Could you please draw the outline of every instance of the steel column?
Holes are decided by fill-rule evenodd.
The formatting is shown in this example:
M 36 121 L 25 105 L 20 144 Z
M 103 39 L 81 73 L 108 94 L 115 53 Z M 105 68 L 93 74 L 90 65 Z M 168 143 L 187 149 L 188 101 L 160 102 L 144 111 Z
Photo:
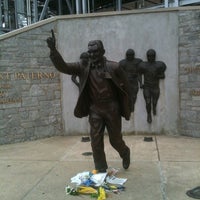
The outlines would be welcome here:
M 3 24 L 2 15 L 2 0 L 0 0 L 0 28 L 2 28 L 2 22 Z
M 8 0 L 4 0 L 4 16 L 5 28 L 8 28 L 9 27 L 9 23 L 8 10 Z
M 76 0 L 76 14 L 80 14 L 81 13 L 81 9 L 80 0 Z
M 164 7 L 167 8 L 169 7 L 169 2 L 170 1 L 166 0 L 164 2 Z
M 86 0 L 82 0 L 82 10 L 83 14 L 87 13 L 87 1 Z
M 66 0 L 67 5 L 71 15 L 72 14 L 73 14 L 72 4 L 71 4 L 70 0 Z
M 90 11 L 94 12 L 95 8 L 95 4 L 94 0 L 92 0 L 92 7 L 91 5 L 92 9 L 91 7 L 92 10 Z
M 90 0 L 87 0 L 87 4 L 88 8 L 87 9 L 88 13 L 90 13 Z
M 73 13 L 75 13 L 75 2 L 76 1 L 72 0 L 71 4 L 72 4 Z
M 15 8 L 14 7 L 15 11 L 15 27 L 16 29 L 19 28 L 18 21 L 18 2 L 19 1 L 15 0 L 14 4 Z
M 33 3 L 33 14 L 34 18 L 33 16 L 33 22 L 37 22 L 38 20 L 38 4 L 37 0 L 34 0 Z
M 27 0 L 27 25 L 30 25 L 31 23 L 31 5 L 30 0 Z
M 43 8 L 40 16 L 39 21 L 43 20 L 47 10 L 49 2 L 49 0 L 46 0 Z
M 116 9 L 117 11 L 121 11 L 122 7 L 122 0 L 116 0 Z
M 62 15 L 62 0 L 58 0 L 58 15 Z

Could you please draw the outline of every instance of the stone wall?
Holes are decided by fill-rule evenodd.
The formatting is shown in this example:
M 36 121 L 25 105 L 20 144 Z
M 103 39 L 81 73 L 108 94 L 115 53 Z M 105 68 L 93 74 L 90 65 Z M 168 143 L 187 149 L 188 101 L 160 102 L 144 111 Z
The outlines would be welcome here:
M 185 10 L 179 12 L 179 78 L 180 100 L 180 120 L 179 134 L 191 136 L 196 137 L 200 137 L 200 10 Z
M 164 80 L 160 80 L 160 96 L 157 107 L 157 115 L 153 117 L 152 123 L 150 125 L 147 121 L 147 116 L 145 103 L 142 89 L 139 90 L 135 107 L 135 112 L 132 113 L 130 121 L 123 120 L 123 132 L 131 134 L 151 133 L 162 134 L 178 134 L 177 124 L 179 112 L 179 107 L 178 103 L 179 99 L 178 80 L 178 12 L 166 10 L 151 11 L 129 12 L 117 13 L 113 12 L 105 14 L 83 16 L 82 18 L 78 17 L 74 17 L 67 21 L 65 17 L 59 20 L 57 29 L 58 33 L 58 40 L 57 44 L 58 49 L 66 61 L 71 62 L 79 60 L 79 56 L 83 51 L 87 51 L 88 42 L 91 40 L 99 39 L 103 41 L 105 52 L 106 59 L 117 61 L 124 59 L 127 49 L 131 48 L 135 50 L 136 57 L 140 58 L 146 61 L 146 53 L 148 49 L 155 49 L 157 54 L 156 59 L 165 62 L 167 66 L 166 77 Z M 85 133 L 89 127 L 87 118 L 78 119 L 73 116 L 73 112 L 78 96 L 78 90 L 71 80 L 71 76 L 67 75 L 62 75 L 63 101 L 63 115 L 65 131 L 65 135 L 70 134 Z
M 4 35 L 0 39 L 0 118 L 0 144 L 18 142 L 62 134 L 63 129 L 61 107 L 61 96 L 60 75 L 53 66 L 49 58 L 49 52 L 46 43 L 46 38 L 49 36 L 51 28 L 56 29 L 56 23 L 42 24 L 36 26 L 26 27 L 25 29 Z
M 49 58 L 49 50 L 46 43 L 46 38 L 51 35 L 50 29 L 54 29 L 57 40 L 57 48 L 63 56 L 65 60 L 71 62 L 79 60 L 79 56 L 82 52 L 87 50 L 88 41 L 94 39 L 99 39 L 103 41 L 106 52 L 105 56 L 110 60 L 119 61 L 124 58 L 127 48 L 132 48 L 136 51 L 136 56 L 146 61 L 146 51 L 151 48 L 155 49 L 157 53 L 157 59 L 165 62 L 167 66 L 166 74 L 166 78 L 160 82 L 161 93 L 157 109 L 157 116 L 154 117 L 152 124 L 148 124 L 146 120 L 146 110 L 142 90 L 139 91 L 135 107 L 135 111 L 131 116 L 131 120 L 127 121 L 123 120 L 123 132 L 137 134 L 143 133 L 170 134 L 184 135 L 200 137 L 200 50 L 200 7 L 166 9 L 105 13 L 84 15 L 68 16 L 62 16 L 45 20 L 25 28 L 0 36 L 0 144 L 18 142 L 57 135 L 86 134 L 89 132 L 88 118 L 78 119 L 73 116 L 73 110 L 75 106 L 78 95 L 78 88 L 72 83 L 70 75 L 61 75 L 54 67 Z

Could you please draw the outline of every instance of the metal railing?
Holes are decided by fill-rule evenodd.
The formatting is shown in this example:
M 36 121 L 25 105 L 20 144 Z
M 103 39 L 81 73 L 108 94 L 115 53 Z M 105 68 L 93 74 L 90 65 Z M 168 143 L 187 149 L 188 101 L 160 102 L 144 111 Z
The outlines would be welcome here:
M 78 14 L 94 12 L 100 12 L 110 10 L 117 10 L 117 11 L 134 9 L 149 8 L 173 7 L 189 5 L 195 5 L 200 4 L 200 0 L 131 0 L 133 1 L 127 0 L 113 0 L 109 1 L 103 0 L 99 1 L 91 0 L 13 0 L 0 0 L 0 34 L 2 34 L 31 24 L 36 22 L 56 15 L 69 14 Z

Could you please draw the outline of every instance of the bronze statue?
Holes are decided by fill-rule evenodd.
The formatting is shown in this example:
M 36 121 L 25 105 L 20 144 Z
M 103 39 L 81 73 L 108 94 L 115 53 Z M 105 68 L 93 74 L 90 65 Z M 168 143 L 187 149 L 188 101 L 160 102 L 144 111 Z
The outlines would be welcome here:
M 83 52 L 80 56 L 80 61 L 82 64 L 82 65 L 86 67 L 88 64 L 89 60 L 89 56 L 87 52 Z M 79 88 L 79 84 L 80 86 L 79 81 L 77 81 L 77 77 L 79 77 L 77 75 L 73 75 L 72 74 L 71 79 L 78 88 Z
M 139 64 L 142 60 L 138 58 L 135 58 L 135 53 L 133 49 L 128 49 L 126 52 L 126 58 L 120 61 L 119 63 L 120 67 L 124 70 L 127 76 L 129 83 L 130 89 L 131 107 L 131 111 L 134 112 L 134 106 L 137 98 L 137 94 L 139 89 L 138 82 L 139 82 L 141 86 L 141 77 L 139 73 L 138 66 Z
M 102 41 L 98 40 L 90 41 L 88 45 L 89 62 L 87 66 L 83 66 L 82 62 L 71 63 L 65 62 L 59 52 L 57 51 L 55 37 L 52 30 L 52 37 L 47 38 L 47 43 L 50 50 L 50 57 L 57 70 L 63 73 L 71 75 L 78 75 L 80 82 L 78 100 L 74 111 L 74 115 L 79 118 L 81 118 L 89 115 L 90 131 L 91 143 L 95 167 L 99 172 L 105 172 L 108 167 L 104 150 L 104 130 L 107 129 L 111 145 L 117 150 L 122 160 L 123 168 L 126 169 L 130 166 L 130 150 L 123 140 L 121 132 L 121 117 L 123 117 L 127 120 L 129 120 L 131 111 L 130 110 L 128 83 L 126 76 L 123 71 L 119 67 L 117 62 L 109 61 L 104 57 L 105 50 Z
M 141 87 L 142 90 L 143 88 L 143 93 L 146 104 L 147 116 L 147 122 L 150 123 L 152 122 L 151 109 L 153 106 L 153 115 L 156 115 L 156 108 L 160 93 L 159 82 L 160 79 L 164 79 L 165 78 L 165 74 L 166 66 L 164 62 L 160 61 L 155 61 L 156 55 L 156 54 L 155 50 L 151 49 L 150 48 L 147 52 L 147 62 L 141 62 L 139 65 L 139 70 L 141 74 L 142 76 L 143 74 L 143 83 Z

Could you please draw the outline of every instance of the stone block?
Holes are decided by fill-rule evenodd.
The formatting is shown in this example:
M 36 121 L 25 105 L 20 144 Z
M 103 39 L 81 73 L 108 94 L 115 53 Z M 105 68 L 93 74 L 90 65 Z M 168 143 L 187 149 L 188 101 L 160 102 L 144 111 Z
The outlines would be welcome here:
M 22 104 L 23 107 L 38 106 L 39 104 L 38 98 L 36 97 L 23 97 Z

